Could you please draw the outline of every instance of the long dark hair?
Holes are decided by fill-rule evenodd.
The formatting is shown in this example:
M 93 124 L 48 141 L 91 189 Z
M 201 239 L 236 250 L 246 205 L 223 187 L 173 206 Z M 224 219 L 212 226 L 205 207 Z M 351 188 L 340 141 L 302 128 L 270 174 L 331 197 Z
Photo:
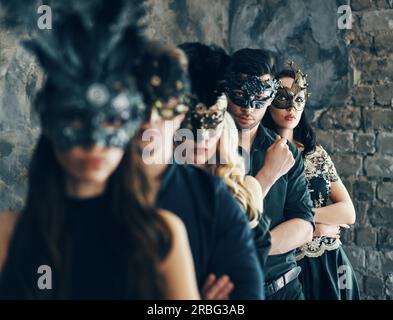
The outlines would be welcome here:
M 303 157 L 309 153 L 314 151 L 317 143 L 316 139 L 316 135 L 309 122 L 307 118 L 306 111 L 303 111 L 299 123 L 294 130 L 294 140 L 301 143 L 304 148 L 302 152 Z M 268 111 L 263 118 L 262 125 L 278 133 L 279 129 L 278 125 L 273 121 L 271 114 L 271 110 L 272 106 L 270 106 Z M 295 80 L 295 75 L 294 71 L 290 70 L 284 70 L 276 74 L 276 77 L 279 79 L 285 77 L 289 77 Z
M 66 190 L 64 180 L 64 172 L 54 154 L 52 144 L 45 136 L 41 136 L 33 154 L 30 166 L 27 200 L 10 243 L 9 252 L 0 280 L 0 298 L 13 299 L 46 298 L 55 299 L 70 298 L 67 283 L 69 275 L 69 263 L 72 252 L 68 235 Z M 142 299 L 164 299 L 165 282 L 159 271 L 159 265 L 170 249 L 172 238 L 168 227 L 156 210 L 146 203 L 141 203 L 145 197 L 132 188 L 132 182 L 136 177 L 141 178 L 141 172 L 135 173 L 129 146 L 126 150 L 121 163 L 109 179 L 106 190 L 109 211 L 108 218 L 108 227 L 113 229 L 113 245 L 117 250 L 114 260 L 120 271 L 118 274 L 111 275 L 119 286 L 120 296 L 124 298 L 130 296 Z M 53 281 L 53 290 L 39 290 L 37 286 L 37 268 L 41 265 L 48 265 L 52 267 Z

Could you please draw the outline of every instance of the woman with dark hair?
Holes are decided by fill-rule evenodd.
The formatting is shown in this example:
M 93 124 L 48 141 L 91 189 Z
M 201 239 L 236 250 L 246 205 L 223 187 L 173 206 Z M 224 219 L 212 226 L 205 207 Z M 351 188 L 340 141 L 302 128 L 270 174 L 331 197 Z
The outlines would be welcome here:
M 129 182 L 138 179 L 145 179 L 132 163 L 129 142 L 139 125 L 144 111 L 144 104 L 130 76 L 130 71 L 145 45 L 137 23 L 141 17 L 134 1 L 114 0 L 109 3 L 105 1 L 95 1 L 92 7 L 81 7 L 70 1 L 58 11 L 55 29 L 46 36 L 38 37 L 28 42 L 28 46 L 36 55 L 47 76 L 46 81 L 35 102 L 43 130 L 33 154 L 29 170 L 29 180 L 26 204 L 20 214 L 8 213 L 0 216 L 0 238 L 0 285 L 0 299 L 199 299 L 194 269 L 184 224 L 173 214 L 164 210 L 158 210 L 144 201 L 145 196 Z M 76 9 L 68 11 L 68 5 Z
M 281 86 L 267 114 L 263 120 L 263 124 L 297 146 L 302 153 L 304 159 L 305 173 L 309 188 L 310 194 L 314 204 L 316 226 L 312 242 L 306 244 L 297 249 L 296 256 L 298 264 L 302 269 L 300 276 L 303 286 L 303 290 L 306 299 L 321 299 L 344 300 L 359 299 L 359 290 L 353 269 L 341 245 L 339 237 L 340 226 L 347 228 L 355 222 L 355 211 L 350 197 L 344 185 L 341 181 L 330 157 L 321 145 L 317 144 L 315 134 L 308 122 L 304 110 L 308 95 L 306 76 L 299 70 L 295 70 L 292 62 L 289 68 L 278 73 L 277 77 L 281 82 Z M 332 204 L 327 204 L 330 199 Z

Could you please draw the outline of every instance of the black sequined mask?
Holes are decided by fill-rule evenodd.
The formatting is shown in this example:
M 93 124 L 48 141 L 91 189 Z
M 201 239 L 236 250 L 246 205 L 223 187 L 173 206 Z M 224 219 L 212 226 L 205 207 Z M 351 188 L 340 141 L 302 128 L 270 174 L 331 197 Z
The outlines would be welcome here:
M 57 99 L 52 99 L 52 103 L 56 103 L 56 108 L 52 108 L 47 106 L 48 101 L 42 104 L 38 111 L 41 115 L 43 127 L 55 145 L 61 150 L 66 150 L 78 146 L 99 145 L 105 147 L 124 148 L 134 134 L 142 119 L 145 107 L 141 95 L 129 84 L 124 88 L 119 83 L 109 86 L 102 83 L 94 83 L 83 90 L 81 87 L 74 87 L 73 92 L 58 92 Z M 76 93 L 77 88 L 82 89 Z
M 224 90 L 233 103 L 243 108 L 252 108 L 259 109 L 267 107 L 279 88 L 279 81 L 276 79 L 271 79 L 263 81 L 257 76 L 247 76 L 243 80 L 240 75 L 232 72 L 224 84 Z

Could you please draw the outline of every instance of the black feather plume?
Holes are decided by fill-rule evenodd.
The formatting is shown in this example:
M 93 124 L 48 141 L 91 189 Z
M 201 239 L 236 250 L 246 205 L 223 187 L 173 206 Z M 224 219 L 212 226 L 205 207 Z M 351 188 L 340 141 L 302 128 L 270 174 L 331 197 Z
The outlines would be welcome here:
M 87 85 L 95 82 L 110 83 L 127 76 L 131 76 L 132 68 L 143 53 L 146 41 L 143 35 L 144 27 L 141 22 L 145 12 L 142 0 L 48 0 L 44 3 L 50 6 L 52 13 L 52 30 L 40 30 L 37 25 L 37 8 L 43 1 L 31 0 L 0 0 L 1 6 L 8 18 L 9 26 L 22 24 L 27 28 L 31 28 L 31 39 L 23 43 L 37 58 L 47 76 L 47 87 L 44 97 L 59 92 L 53 92 L 54 87 L 69 94 L 78 92 Z M 51 93 L 47 90 L 51 87 Z

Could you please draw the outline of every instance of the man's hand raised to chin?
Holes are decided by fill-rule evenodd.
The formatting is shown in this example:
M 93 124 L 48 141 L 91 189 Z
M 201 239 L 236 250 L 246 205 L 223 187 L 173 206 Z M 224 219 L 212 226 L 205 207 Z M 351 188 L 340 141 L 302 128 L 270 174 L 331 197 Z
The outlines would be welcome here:
M 276 136 L 276 140 L 267 150 L 264 164 L 256 176 L 256 178 L 260 183 L 265 196 L 272 186 L 279 178 L 287 173 L 292 168 L 295 163 L 295 160 L 292 153 L 289 149 L 286 138 L 281 138 L 280 136 Z

